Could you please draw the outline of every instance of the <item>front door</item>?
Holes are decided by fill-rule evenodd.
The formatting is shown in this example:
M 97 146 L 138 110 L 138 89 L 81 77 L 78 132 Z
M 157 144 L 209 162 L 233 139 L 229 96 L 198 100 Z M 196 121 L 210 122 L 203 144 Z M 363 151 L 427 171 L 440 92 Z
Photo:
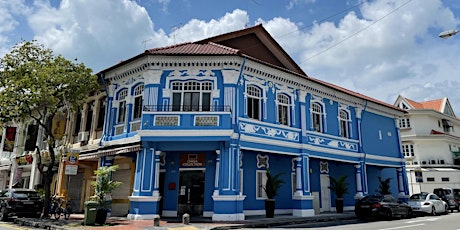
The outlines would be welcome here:
M 188 170 L 180 172 L 179 186 L 178 209 L 178 213 L 181 217 L 185 212 L 192 216 L 202 216 L 203 214 L 204 195 L 205 181 L 205 172 L 204 168 L 199 170 Z
M 321 206 L 320 211 L 322 212 L 326 212 L 330 211 L 331 203 L 331 196 L 329 186 L 330 186 L 330 182 L 329 175 L 327 174 L 320 174 L 321 194 Z

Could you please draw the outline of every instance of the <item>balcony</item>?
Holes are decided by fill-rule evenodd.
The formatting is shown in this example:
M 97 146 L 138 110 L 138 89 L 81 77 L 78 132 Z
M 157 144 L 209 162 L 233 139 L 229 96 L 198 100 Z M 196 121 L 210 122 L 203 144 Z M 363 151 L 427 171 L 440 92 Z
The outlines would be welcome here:
M 143 115 L 142 130 L 174 129 L 231 129 L 231 109 L 227 106 L 221 106 L 215 107 L 209 106 L 205 107 L 191 106 L 173 106 L 151 105 L 143 107 Z

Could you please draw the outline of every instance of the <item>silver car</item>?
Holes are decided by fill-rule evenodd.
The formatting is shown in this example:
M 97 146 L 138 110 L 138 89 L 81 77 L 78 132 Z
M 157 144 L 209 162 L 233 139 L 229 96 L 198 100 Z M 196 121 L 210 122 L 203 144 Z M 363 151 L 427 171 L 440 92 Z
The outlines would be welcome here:
M 446 202 L 439 198 L 436 194 L 432 193 L 429 193 L 424 192 L 420 193 L 417 193 L 412 195 L 409 199 L 408 203 L 412 208 L 413 212 L 421 213 L 426 214 L 436 215 L 440 213 L 444 213 L 447 214 L 448 212 L 448 206 Z

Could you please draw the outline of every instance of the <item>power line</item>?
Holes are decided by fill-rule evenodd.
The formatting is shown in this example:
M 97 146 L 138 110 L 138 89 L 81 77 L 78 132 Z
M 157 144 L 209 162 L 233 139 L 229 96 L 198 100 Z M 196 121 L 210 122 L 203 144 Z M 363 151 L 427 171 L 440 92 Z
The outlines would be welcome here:
M 369 24 L 369 25 L 346 37 L 338 42 L 319 52 L 315 54 L 300 62 L 299 64 L 303 63 L 335 47 L 355 36 L 360 33 L 366 30 L 370 27 L 379 22 L 388 16 L 392 14 L 412 1 L 413 0 L 409 0 L 398 7 L 397 7 L 385 15 Z

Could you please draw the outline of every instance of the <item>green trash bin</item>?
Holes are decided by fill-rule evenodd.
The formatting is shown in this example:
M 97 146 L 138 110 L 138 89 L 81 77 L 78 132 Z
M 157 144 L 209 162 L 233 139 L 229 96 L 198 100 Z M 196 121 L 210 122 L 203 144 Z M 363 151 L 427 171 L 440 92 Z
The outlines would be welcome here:
M 94 201 L 87 201 L 86 203 L 85 201 L 84 219 L 84 225 L 95 225 L 96 218 L 98 205 L 98 202 Z

